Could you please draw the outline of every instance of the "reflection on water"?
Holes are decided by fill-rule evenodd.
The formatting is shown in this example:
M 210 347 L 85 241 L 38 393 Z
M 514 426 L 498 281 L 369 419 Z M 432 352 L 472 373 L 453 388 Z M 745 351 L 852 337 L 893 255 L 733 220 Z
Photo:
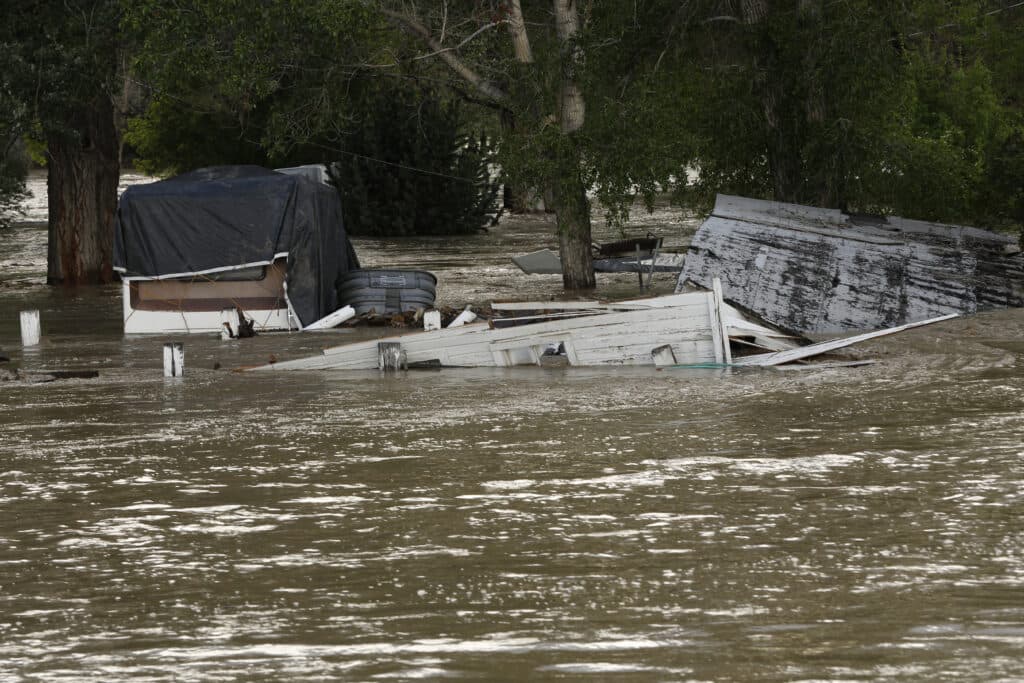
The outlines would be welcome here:
M 187 338 L 185 379 L 161 377 L 160 337 L 122 338 L 117 288 L 70 292 L 39 286 L 42 237 L 19 227 L 1 258 L 31 265 L 0 283 L 0 346 L 26 367 L 99 368 L 101 378 L 40 385 L 0 383 L 0 680 L 406 680 L 411 679 L 530 680 L 1013 680 L 1024 676 L 1024 528 L 1019 521 L 1024 487 L 1023 316 L 1016 310 L 912 331 L 858 350 L 883 362 L 866 368 L 795 372 L 551 369 L 449 370 L 384 377 L 376 373 L 244 374 L 212 369 L 307 353 L 359 333 L 267 335 L 240 342 Z M 438 272 L 453 302 L 553 292 L 550 284 L 506 269 L 506 252 L 544 246 L 546 226 L 516 220 L 448 252 L 431 240 L 364 242 L 360 250 L 371 265 L 423 266 Z M 45 343 L 29 355 L 18 348 L 17 310 L 41 308 Z

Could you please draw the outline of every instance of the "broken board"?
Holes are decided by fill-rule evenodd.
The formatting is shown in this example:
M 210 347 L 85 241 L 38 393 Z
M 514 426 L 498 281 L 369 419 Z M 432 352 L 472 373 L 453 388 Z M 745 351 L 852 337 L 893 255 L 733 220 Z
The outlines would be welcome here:
M 687 281 L 711 289 L 713 277 L 721 277 L 724 299 L 752 312 L 770 324 L 800 334 L 832 334 L 886 328 L 949 314 L 967 314 L 987 309 L 1024 306 L 1024 262 L 1016 238 L 973 228 L 886 217 L 865 217 L 846 214 L 840 211 L 719 195 L 714 211 L 695 234 L 675 291 L 683 291 Z
M 776 366 L 801 360 L 826 353 L 858 343 L 872 339 L 897 333 L 910 329 L 959 317 L 956 313 L 895 327 L 817 343 L 778 352 L 748 356 L 737 360 L 733 365 L 753 367 L 767 367 Z

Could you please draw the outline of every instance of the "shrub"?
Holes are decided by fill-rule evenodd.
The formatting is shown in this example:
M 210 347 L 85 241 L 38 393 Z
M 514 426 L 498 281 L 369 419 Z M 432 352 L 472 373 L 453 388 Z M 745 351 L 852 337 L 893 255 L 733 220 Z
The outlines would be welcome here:
M 433 92 L 416 89 L 384 92 L 376 96 L 376 104 L 359 129 L 349 134 L 344 141 L 344 156 L 328 167 L 332 182 L 341 194 L 346 227 L 350 234 L 363 236 L 440 235 L 473 233 L 495 219 L 499 184 L 492 171 L 494 149 L 485 134 L 478 137 L 464 133 L 465 120 L 457 103 L 441 101 Z

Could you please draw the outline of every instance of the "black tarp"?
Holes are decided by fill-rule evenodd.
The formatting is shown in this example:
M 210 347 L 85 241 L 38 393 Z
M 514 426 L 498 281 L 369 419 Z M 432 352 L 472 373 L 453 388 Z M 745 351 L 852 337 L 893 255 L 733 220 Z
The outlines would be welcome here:
M 287 253 L 287 296 L 302 325 L 309 325 L 337 308 L 335 285 L 337 277 L 358 266 L 343 226 L 340 200 L 334 188 L 298 175 L 288 175 L 253 166 L 227 166 L 202 169 L 154 183 L 129 187 L 120 198 L 115 225 L 114 267 L 126 276 L 161 277 L 207 274 L 270 263 L 277 257 Z

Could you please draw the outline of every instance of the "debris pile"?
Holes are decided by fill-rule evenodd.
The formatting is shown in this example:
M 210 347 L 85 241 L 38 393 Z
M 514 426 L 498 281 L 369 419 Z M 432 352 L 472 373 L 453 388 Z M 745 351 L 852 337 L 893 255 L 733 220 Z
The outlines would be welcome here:
M 432 312 L 423 313 L 424 331 L 327 347 L 320 355 L 256 367 L 251 370 L 390 370 L 414 367 L 507 367 L 550 364 L 553 356 L 564 357 L 564 364 L 574 366 L 768 367 L 802 361 L 865 340 L 956 316 L 950 315 L 899 327 L 801 347 L 801 340 L 750 319 L 722 300 L 720 281 L 714 279 L 711 290 L 618 302 L 592 301 L 493 303 L 489 320 L 456 324 L 466 312 L 452 319 L 445 328 L 428 320 Z M 412 322 L 420 315 L 413 313 Z

